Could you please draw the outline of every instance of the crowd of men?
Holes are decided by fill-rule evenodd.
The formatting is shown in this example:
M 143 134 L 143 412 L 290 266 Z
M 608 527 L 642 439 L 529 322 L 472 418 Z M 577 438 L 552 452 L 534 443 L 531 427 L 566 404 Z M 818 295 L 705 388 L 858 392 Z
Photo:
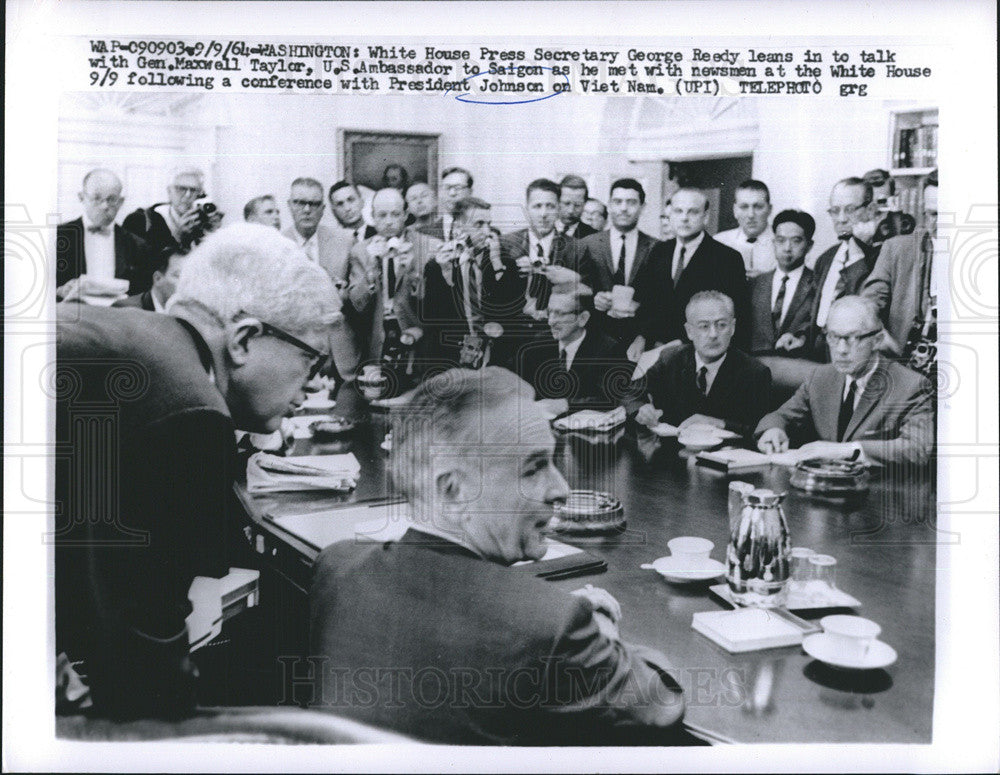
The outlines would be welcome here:
M 325 187 L 309 176 L 292 180 L 287 202 L 293 223 L 283 228 L 276 196 L 257 195 L 244 207 L 245 224 L 225 225 L 197 170 L 180 170 L 167 188 L 168 200 L 114 222 L 123 202 L 121 181 L 108 170 L 93 170 L 82 182 L 83 217 L 60 226 L 57 249 L 58 365 L 72 386 L 57 399 L 57 436 L 69 439 L 81 464 L 58 473 L 56 499 L 68 519 L 57 539 L 57 645 L 85 666 L 95 708 L 116 717 L 184 713 L 196 700 L 197 675 L 186 642 L 187 590 L 194 576 L 225 574 L 241 531 L 228 491 L 235 474 L 235 433 L 270 433 L 303 401 L 306 383 L 323 375 L 348 384 L 372 364 L 414 406 L 434 416 L 431 440 L 400 429 L 391 455 L 394 483 L 416 508 L 435 517 L 391 551 L 341 545 L 319 559 L 312 598 L 314 648 L 340 666 L 423 665 L 431 658 L 461 667 L 535 671 L 530 690 L 567 699 L 526 713 L 510 698 L 445 717 L 426 707 L 339 709 L 422 737 L 503 742 L 560 739 L 595 729 L 672 727 L 683 714 L 683 699 L 665 658 L 620 641 L 617 603 L 598 589 L 570 599 L 533 578 L 515 582 L 494 567 L 541 556 L 541 531 L 568 488 L 553 464 L 549 418 L 580 409 L 624 407 L 636 426 L 709 424 L 730 429 L 763 451 L 860 459 L 876 466 L 924 466 L 933 457 L 934 411 L 931 383 L 909 366 L 933 364 L 934 306 L 930 266 L 936 214 L 936 178 L 926 183 L 924 229 L 871 244 L 882 223 L 873 180 L 850 176 L 833 184 L 828 212 L 839 240 L 806 266 L 817 224 L 809 213 L 787 208 L 773 216 L 767 185 L 751 179 L 735 195 L 736 230 L 709 235 L 709 198 L 699 188 L 682 184 L 663 205 L 664 240 L 638 230 L 647 192 L 631 177 L 611 183 L 606 205 L 592 198 L 581 176 L 534 180 L 525 187 L 525 227 L 500 234 L 469 170 L 444 169 L 438 191 L 392 164 L 369 202 L 349 180 Z M 73 414 L 110 401 L 118 406 L 114 514 L 90 514 L 102 502 L 89 491 L 109 475 Z M 89 280 L 128 280 L 129 296 L 108 310 L 82 303 Z M 485 472 L 474 452 L 483 445 L 510 448 L 497 469 Z M 657 701 L 628 702 L 637 687 Z M 635 364 L 657 346 L 644 373 Z M 117 373 L 134 365 L 131 383 Z

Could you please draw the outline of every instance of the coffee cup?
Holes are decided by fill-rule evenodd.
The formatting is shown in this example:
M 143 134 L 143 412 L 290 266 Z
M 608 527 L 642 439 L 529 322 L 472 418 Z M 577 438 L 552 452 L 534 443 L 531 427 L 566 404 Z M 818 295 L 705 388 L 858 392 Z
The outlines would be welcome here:
M 362 380 L 368 382 L 377 382 L 381 380 L 381 367 L 378 365 L 365 365 L 362 370 Z
M 705 538 L 690 536 L 682 536 L 670 540 L 667 545 L 672 557 L 680 564 L 694 566 L 707 561 L 714 546 L 713 542 Z
M 634 294 L 634 288 L 624 285 L 614 285 L 611 291 L 612 299 L 612 307 L 616 312 L 627 313 L 632 311 L 632 305 Z
M 847 615 L 831 615 L 821 619 L 820 624 L 839 655 L 850 660 L 861 661 L 866 657 L 872 644 L 881 632 L 881 628 L 877 623 L 859 616 Z

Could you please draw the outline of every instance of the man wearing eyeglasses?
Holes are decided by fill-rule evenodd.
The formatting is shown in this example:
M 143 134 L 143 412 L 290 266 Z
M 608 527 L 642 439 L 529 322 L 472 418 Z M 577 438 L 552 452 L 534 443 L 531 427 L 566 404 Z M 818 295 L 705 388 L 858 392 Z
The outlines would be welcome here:
M 141 294 L 149 289 L 152 282 L 149 244 L 116 224 L 115 219 L 124 201 L 121 181 L 112 171 L 104 169 L 95 169 L 86 174 L 78 197 L 83 207 L 83 217 L 58 225 L 56 235 L 56 299 L 66 300 L 77 296 L 79 289 L 78 279 L 82 274 L 101 280 L 124 279 L 129 281 L 129 294 Z
M 860 293 L 866 279 L 874 267 L 879 251 L 855 234 L 874 218 L 876 206 L 872 185 L 859 177 L 849 177 L 838 182 L 831 192 L 828 212 L 839 242 L 822 253 L 816 261 L 813 270 L 818 291 L 814 300 L 812 318 L 815 331 L 819 334 L 825 328 L 831 304 L 842 296 Z M 814 357 L 821 362 L 830 362 L 829 352 L 821 335 L 816 335 Z
M 199 693 L 200 651 L 190 652 L 186 618 L 193 611 L 187 593 L 195 576 L 222 578 L 232 567 L 254 567 L 230 490 L 237 473 L 235 430 L 270 433 L 305 399 L 304 386 L 329 357 L 328 330 L 338 315 L 338 297 L 327 275 L 271 227 L 240 223 L 211 235 L 189 255 L 165 314 L 154 315 L 138 310 L 58 305 L 55 384 L 71 386 L 56 395 L 56 435 L 67 448 L 65 464 L 56 466 L 55 594 L 57 651 L 66 653 L 71 663 L 84 661 L 95 715 L 117 718 L 180 717 L 213 698 Z
M 652 426 L 665 422 L 683 429 L 693 426 L 707 425 L 748 436 L 768 408 L 771 392 L 771 374 L 768 368 L 731 345 L 736 327 L 735 305 L 728 296 L 718 291 L 709 290 L 695 293 L 687 304 L 685 311 L 685 330 L 691 342 L 678 349 L 666 348 L 655 363 L 632 386 L 625 408 L 641 425 Z
M 441 212 L 439 216 L 430 223 L 418 227 L 420 232 L 441 241 L 446 242 L 455 239 L 457 235 L 453 233 L 454 211 L 459 201 L 473 194 L 473 176 L 468 170 L 460 167 L 449 167 L 443 171 L 438 197 Z
M 123 221 L 123 227 L 146 241 L 155 255 L 166 249 L 187 250 L 221 225 L 222 213 L 213 207 L 211 213 L 197 206 L 198 200 L 205 197 L 204 174 L 198 168 L 181 168 L 174 174 L 171 184 L 167 186 L 168 202 L 155 204 L 147 208 L 141 208 L 129 214 Z
M 924 377 L 880 356 L 878 352 L 884 333 L 876 303 L 869 299 L 850 294 L 835 301 L 830 307 L 825 336 L 833 362 L 819 367 L 786 403 L 760 421 L 755 433 L 760 450 L 767 453 L 787 451 L 791 446 L 800 445 L 796 456 L 802 460 L 823 457 L 860 459 L 880 466 L 895 463 L 913 467 L 922 466 L 930 460 L 933 448 L 934 422 L 931 384 Z

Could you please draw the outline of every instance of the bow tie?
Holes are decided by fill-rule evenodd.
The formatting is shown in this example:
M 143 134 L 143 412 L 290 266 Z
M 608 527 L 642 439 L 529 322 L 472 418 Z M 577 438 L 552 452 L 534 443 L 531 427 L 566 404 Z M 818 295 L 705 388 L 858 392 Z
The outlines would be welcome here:
M 108 226 L 100 227 L 102 226 L 93 225 L 87 227 L 87 231 L 90 233 L 105 235 L 106 236 L 110 234 L 110 227 Z
M 757 241 L 758 237 L 747 237 L 745 241 L 749 244 L 753 244 Z

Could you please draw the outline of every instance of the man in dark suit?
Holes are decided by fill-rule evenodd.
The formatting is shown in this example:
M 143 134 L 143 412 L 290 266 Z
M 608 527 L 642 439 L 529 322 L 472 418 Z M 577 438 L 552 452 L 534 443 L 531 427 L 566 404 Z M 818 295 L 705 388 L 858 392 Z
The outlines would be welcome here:
M 736 324 L 732 299 L 717 291 L 702 291 L 693 295 L 686 308 L 686 331 L 691 342 L 679 349 L 666 349 L 656 363 L 633 385 L 626 407 L 630 413 L 635 412 L 637 423 L 652 426 L 662 421 L 683 429 L 692 425 L 710 425 L 748 436 L 767 410 L 771 386 L 771 374 L 767 368 L 731 345 Z
M 328 276 L 271 227 L 240 223 L 212 235 L 190 256 L 168 314 L 152 315 L 133 310 L 57 304 L 56 367 L 77 389 L 61 392 L 55 403 L 56 436 L 65 442 L 68 461 L 55 470 L 55 625 L 57 650 L 85 663 L 94 714 L 122 718 L 178 717 L 193 712 L 207 667 L 190 653 L 186 619 L 193 609 L 187 595 L 195 576 L 223 578 L 232 566 L 253 567 L 234 504 L 231 490 L 237 473 L 235 429 L 268 433 L 278 429 L 284 416 L 305 397 L 304 386 L 329 356 L 327 326 L 339 307 Z M 109 408 L 102 423 L 91 422 L 97 405 Z
M 751 355 L 777 355 L 790 358 L 807 356 L 811 325 L 811 315 L 815 292 L 814 275 L 804 264 L 805 257 L 813 245 L 812 238 L 815 231 L 815 220 L 807 213 L 795 210 L 785 210 L 778 214 L 773 221 L 774 258 L 779 268 L 752 277 L 750 284 L 752 312 L 751 327 Z
M 155 204 L 147 208 L 141 208 L 129 214 L 123 221 L 123 227 L 147 242 L 155 255 L 166 248 L 187 250 L 221 225 L 222 213 L 216 209 L 210 217 L 194 204 L 205 196 L 203 172 L 195 168 L 182 168 L 176 172 L 171 183 L 167 188 L 168 202 Z
M 595 233 L 604 230 L 608 217 L 607 207 L 599 200 L 590 197 L 585 204 L 580 218 L 581 222 L 593 228 Z
M 924 465 L 931 459 L 934 445 L 934 411 L 932 387 L 926 378 L 880 356 L 878 350 L 884 333 L 877 307 L 871 299 L 850 295 L 836 300 L 830 307 L 825 334 L 831 351 L 832 363 L 818 367 L 811 376 L 785 404 L 763 418 L 757 426 L 758 447 L 765 452 L 784 452 L 793 444 L 802 444 L 796 454 L 801 459 L 823 457 L 842 458 L 857 457 L 877 465 L 901 464 L 904 471 Z
M 588 188 L 584 179 L 576 175 L 566 175 L 560 183 L 559 217 L 557 228 L 561 233 L 580 240 L 598 231 L 584 222 L 580 219 L 589 196 Z
M 705 230 L 708 221 L 709 200 L 701 190 L 689 187 L 680 187 L 670 199 L 670 221 L 677 237 L 655 247 L 649 259 L 655 271 L 666 274 L 656 285 L 669 289 L 660 305 L 656 340 L 666 342 L 685 338 L 685 311 L 688 301 L 699 291 L 716 290 L 730 297 L 735 305 L 736 329 L 734 341 L 741 350 L 748 351 L 750 344 L 750 300 L 744 263 L 740 253 L 716 241 Z
M 420 232 L 442 241 L 448 241 L 454 238 L 452 227 L 454 216 L 453 212 L 458 201 L 473 194 L 473 175 L 467 170 L 460 167 L 450 167 L 443 171 L 438 197 L 441 210 L 441 214 L 431 222 L 419 227 Z
M 330 545 L 317 557 L 310 596 L 314 707 L 442 743 L 550 745 L 638 742 L 670 744 L 683 714 L 683 697 L 662 654 L 622 641 L 617 626 L 621 606 L 606 591 L 587 587 L 572 594 L 510 564 L 542 558 L 546 550 L 541 531 L 570 490 L 553 461 L 554 442 L 545 416 L 534 403 L 531 387 L 506 370 L 488 367 L 481 372 L 453 370 L 420 384 L 394 424 L 389 466 L 395 487 L 410 501 L 409 529 L 399 541 L 375 545 L 346 541 Z M 440 677 L 432 702 L 425 689 Z
M 422 351 L 436 368 L 446 365 L 478 368 L 488 362 L 489 333 L 496 334 L 496 320 L 504 315 L 504 309 L 496 309 L 493 300 L 507 270 L 500 260 L 499 240 L 492 228 L 490 218 L 491 204 L 474 197 L 465 197 L 454 209 L 456 239 L 444 245 L 432 261 L 427 261 L 424 270 L 424 293 L 419 314 L 424 330 Z
M 77 278 L 85 274 L 100 279 L 118 278 L 129 281 L 129 293 L 136 294 L 148 290 L 151 282 L 151 271 L 149 265 L 150 249 L 146 242 L 116 224 L 115 218 L 123 202 L 121 182 L 113 172 L 103 169 L 94 169 L 84 177 L 79 197 L 83 207 L 83 217 L 58 225 L 56 244 L 56 295 L 59 300 L 77 295 Z
M 342 229 L 351 232 L 351 238 L 348 245 L 367 239 L 375 235 L 375 227 L 364 222 L 363 215 L 363 203 L 360 193 L 355 185 L 346 180 L 340 180 L 331 186 L 328 193 L 328 198 L 337 224 Z M 346 254 L 344 260 L 346 264 Z
M 612 182 L 609 200 L 611 228 L 582 239 L 578 245 L 580 256 L 579 264 L 584 283 L 595 291 L 594 305 L 597 312 L 595 324 L 624 345 L 631 360 L 636 361 L 648 344 L 652 344 L 659 305 L 666 290 L 662 285 L 662 274 L 651 270 L 650 263 L 651 252 L 658 240 L 636 228 L 645 203 L 645 192 L 639 182 L 629 177 Z M 634 289 L 633 310 L 626 312 L 612 309 L 612 289 L 617 285 Z
M 934 177 L 928 179 L 924 187 L 924 221 L 922 229 L 911 234 L 893 237 L 884 242 L 872 272 L 866 279 L 862 293 L 877 303 L 887 327 L 883 344 L 884 348 L 895 357 L 910 358 L 913 349 L 925 335 L 925 326 L 931 325 L 936 301 L 932 289 L 933 239 L 936 235 L 938 180 Z
M 871 184 L 860 178 L 850 177 L 837 182 L 831 191 L 829 213 L 839 242 L 818 257 L 813 268 L 817 290 L 814 300 L 812 317 L 814 336 L 813 358 L 821 362 L 829 362 L 830 354 L 822 334 L 831 304 L 842 296 L 860 293 L 877 260 L 878 250 L 855 235 L 855 231 L 874 219 L 876 205 Z
M 112 304 L 113 307 L 126 308 L 132 307 L 154 312 L 165 312 L 166 303 L 174 293 L 187 254 L 167 248 L 153 263 L 153 285 L 149 290 L 139 294 L 131 295 Z
M 588 288 L 578 286 L 565 291 L 557 287 L 550 297 L 547 309 L 549 331 L 519 349 L 513 369 L 535 389 L 537 400 L 542 401 L 550 414 L 556 416 L 586 408 L 606 411 L 621 405 L 635 367 L 627 358 L 624 347 L 617 341 L 590 324 L 593 313 L 593 298 Z

